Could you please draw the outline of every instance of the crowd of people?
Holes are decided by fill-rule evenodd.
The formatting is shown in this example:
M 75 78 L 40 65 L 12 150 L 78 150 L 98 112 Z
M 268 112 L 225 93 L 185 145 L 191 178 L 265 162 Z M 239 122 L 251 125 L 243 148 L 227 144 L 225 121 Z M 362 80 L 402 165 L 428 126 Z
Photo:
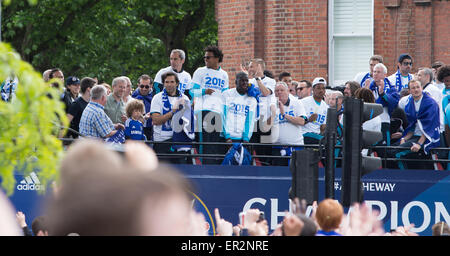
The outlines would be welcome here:
M 270 231 L 267 221 L 259 209 L 254 208 L 243 212 L 244 217 L 240 223 L 232 223 L 221 216 L 218 208 L 214 210 L 215 233 L 211 233 L 210 227 L 202 213 L 195 210 L 194 205 L 196 188 L 179 172 L 168 165 L 161 164 L 153 150 L 142 143 L 131 141 L 126 142 L 123 154 L 119 153 L 106 143 L 91 139 L 77 140 L 67 151 L 61 162 L 59 179 L 52 185 L 52 190 L 42 206 L 42 215 L 35 218 L 32 222 L 32 233 L 28 228 L 26 217 L 22 212 L 15 213 L 11 204 L 4 194 L 0 193 L 0 235 L 57 236 L 113 236 L 117 235 L 160 236 L 205 236 L 209 235 L 230 236 L 404 236 L 415 236 L 419 235 L 410 230 L 412 226 L 401 226 L 394 230 L 385 231 L 376 211 L 372 211 L 363 203 L 353 205 L 346 215 L 341 204 L 337 200 L 327 199 L 313 203 L 311 212 L 307 213 L 308 206 L 305 200 L 296 199 L 292 201 L 292 212 L 287 213 L 283 219 L 274 230 Z M 449 235 L 449 226 L 444 222 L 438 222 L 432 228 L 434 237 Z
M 110 86 L 91 77 L 78 78 L 72 75 L 66 79 L 59 68 L 50 69 L 44 72 L 44 80 L 59 79 L 65 86 L 61 99 L 65 105 L 71 128 L 66 136 L 70 138 L 91 137 L 117 142 L 128 140 L 147 141 L 159 155 L 165 156 L 170 163 L 182 163 L 221 164 L 235 144 L 250 143 L 250 147 L 240 147 L 246 154 L 259 156 L 258 163 L 265 165 L 289 165 L 289 157 L 293 151 L 302 149 L 304 145 L 318 145 L 325 136 L 328 107 L 334 107 L 338 110 L 341 129 L 343 121 L 342 109 L 345 97 L 359 98 L 365 102 L 382 104 L 384 110 L 382 114 L 363 123 L 363 129 L 382 132 L 383 138 L 375 145 L 382 146 L 399 146 L 403 149 L 373 150 L 380 156 L 395 158 L 430 158 L 434 155 L 441 159 L 448 159 L 448 152 L 444 150 L 434 152 L 433 148 L 446 148 L 450 142 L 448 100 L 450 96 L 450 66 L 440 62 L 433 63 L 432 67 L 419 67 L 417 73 L 412 74 L 413 58 L 406 53 L 399 56 L 396 71 L 390 76 L 381 56 L 375 55 L 369 59 L 369 70 L 358 74 L 342 86 L 330 86 L 324 77 L 317 77 L 311 81 L 299 79 L 295 80 L 289 72 L 282 72 L 276 77 L 266 69 L 264 60 L 256 58 L 241 66 L 241 71 L 235 74 L 235 80 L 230 84 L 227 72 L 220 67 L 224 53 L 216 46 L 209 46 L 204 49 L 205 66 L 197 69 L 192 76 L 182 68 L 186 57 L 184 50 L 174 49 L 170 55 L 170 66 L 161 69 L 153 79 L 147 74 L 140 75 L 135 90 L 128 76 L 115 77 Z M 412 161 L 407 168 L 431 169 Z M 390 168 L 405 168 L 400 161 L 398 166 L 390 164 Z M 200 159 L 191 156 L 196 153 L 203 155 Z

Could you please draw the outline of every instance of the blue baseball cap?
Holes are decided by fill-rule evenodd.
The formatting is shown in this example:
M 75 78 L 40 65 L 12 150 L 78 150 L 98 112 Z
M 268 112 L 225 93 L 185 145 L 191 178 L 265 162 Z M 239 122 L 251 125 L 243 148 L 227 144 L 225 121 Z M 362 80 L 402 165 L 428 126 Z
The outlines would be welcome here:
M 398 59 L 398 62 L 401 63 L 402 63 L 404 59 L 411 59 L 412 61 L 412 57 L 410 55 L 406 54 L 401 54 Z
M 68 86 L 76 84 L 80 84 L 80 79 L 74 76 L 69 76 L 66 80 L 66 86 Z

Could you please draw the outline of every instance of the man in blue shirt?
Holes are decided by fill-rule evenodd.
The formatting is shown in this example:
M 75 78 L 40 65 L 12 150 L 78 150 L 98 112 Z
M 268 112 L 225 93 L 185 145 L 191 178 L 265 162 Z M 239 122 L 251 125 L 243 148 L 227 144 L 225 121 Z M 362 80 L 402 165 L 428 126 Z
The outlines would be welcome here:
M 101 85 L 95 85 L 91 90 L 91 98 L 89 103 L 84 110 L 80 120 L 79 130 L 82 135 L 87 137 L 100 138 L 107 138 L 112 136 L 116 133 L 118 129 L 124 129 L 124 125 L 120 123 L 114 124 L 104 111 L 104 107 L 106 104 L 107 99 L 106 92 L 106 88 Z
M 144 122 L 144 134 L 148 140 L 152 140 L 153 130 L 152 120 L 150 115 L 151 103 L 154 95 L 153 84 L 153 79 L 148 75 L 144 74 L 139 77 L 138 82 L 138 88 L 132 93 L 132 97 L 139 100 L 143 101 L 145 108 L 144 114 L 149 118 Z

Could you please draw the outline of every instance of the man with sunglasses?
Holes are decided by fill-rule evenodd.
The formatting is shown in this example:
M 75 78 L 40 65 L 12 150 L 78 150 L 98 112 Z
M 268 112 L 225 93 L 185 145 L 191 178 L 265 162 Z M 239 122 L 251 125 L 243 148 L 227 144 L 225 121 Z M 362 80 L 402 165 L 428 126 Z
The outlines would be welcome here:
M 296 92 L 299 99 L 302 99 L 312 95 L 312 84 L 310 81 L 306 80 L 301 80 L 298 84 L 296 88 Z
M 170 71 L 176 73 L 180 82 L 178 90 L 183 94 L 184 94 L 186 90 L 189 90 L 191 85 L 191 75 L 187 72 L 183 70 L 183 65 L 185 62 L 186 55 L 184 51 L 180 49 L 172 49 L 170 56 L 170 66 L 159 70 L 155 77 L 154 84 L 155 95 L 156 94 L 162 91 L 164 87 L 161 77 L 164 74 Z M 185 94 L 189 97 L 189 94 Z
M 145 113 L 143 114 L 147 115 L 147 119 L 144 124 L 144 128 L 143 130 L 145 137 L 146 135 L 147 140 L 152 140 L 153 131 L 152 120 L 150 115 L 151 103 L 154 95 L 152 78 L 148 75 L 146 74 L 142 74 L 138 79 L 138 88 L 133 92 L 132 97 L 139 100 L 142 100 L 144 104 L 145 108 Z
M 391 85 L 395 85 L 396 88 L 399 93 L 403 88 L 408 88 L 408 85 L 409 81 L 413 79 L 413 75 L 410 73 L 412 68 L 413 62 L 412 58 L 409 54 L 403 54 L 399 56 L 398 63 L 398 68 L 397 72 L 389 76 L 388 79 Z
M 222 142 L 225 140 L 221 137 L 222 127 L 223 105 L 223 99 L 222 92 L 229 88 L 229 82 L 228 73 L 219 66 L 223 59 L 223 52 L 216 46 L 209 46 L 204 49 L 204 56 L 205 66 L 199 68 L 194 72 L 192 82 L 192 88 L 190 94 L 194 102 L 194 112 L 197 117 L 196 127 L 198 142 Z M 225 154 L 225 147 L 220 147 L 216 145 L 200 145 L 199 149 L 200 155 L 204 152 L 210 154 Z M 203 158 L 203 164 L 220 164 L 224 157 L 216 158 Z

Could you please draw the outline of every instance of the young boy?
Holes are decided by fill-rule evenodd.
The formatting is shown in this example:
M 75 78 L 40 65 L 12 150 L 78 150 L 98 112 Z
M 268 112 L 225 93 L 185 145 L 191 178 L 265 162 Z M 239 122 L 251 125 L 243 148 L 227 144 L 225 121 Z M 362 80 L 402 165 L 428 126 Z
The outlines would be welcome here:
M 144 116 L 143 115 L 145 107 L 142 101 L 136 99 L 129 102 L 126 106 L 126 113 L 128 118 L 125 123 L 125 138 L 135 140 L 147 140 L 147 139 L 143 132 L 143 124 L 144 120 L 148 119 L 150 117 L 148 115 Z

